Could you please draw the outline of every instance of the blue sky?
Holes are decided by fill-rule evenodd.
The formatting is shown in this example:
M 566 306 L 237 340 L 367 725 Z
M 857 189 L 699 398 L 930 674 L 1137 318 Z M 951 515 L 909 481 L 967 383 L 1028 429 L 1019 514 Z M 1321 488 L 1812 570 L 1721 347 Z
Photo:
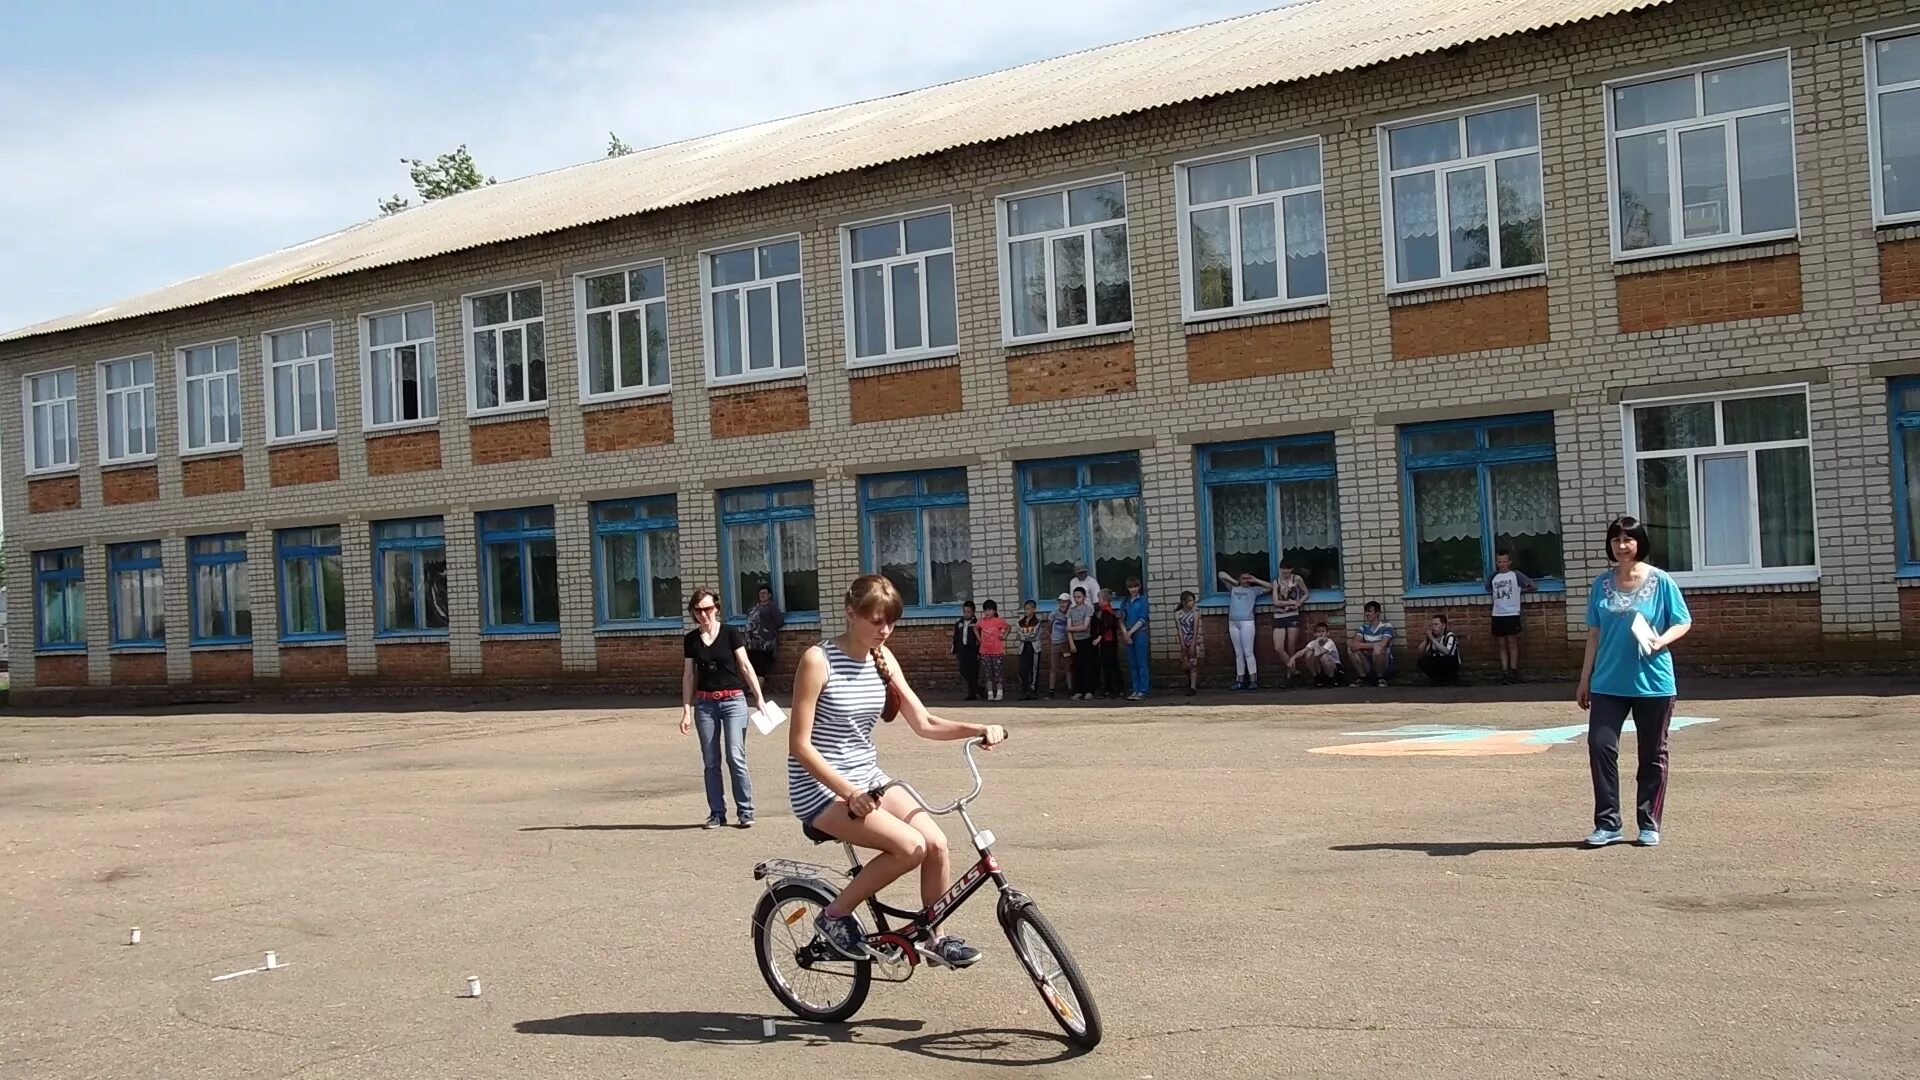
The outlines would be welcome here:
M 0 330 L 91 308 L 307 239 L 371 216 L 378 197 L 411 191 L 401 157 L 431 157 L 464 141 L 485 171 L 503 180 L 599 157 L 610 130 L 639 147 L 971 75 L 1073 50 L 1275 6 L 1282 0 L 1081 0 L 1061 5 L 1019 0 L 756 0 L 679 2 L 327 0 L 317 3 L 115 0 L 97 5 L 0 0 L 0 33 L 10 44 L 0 71 Z

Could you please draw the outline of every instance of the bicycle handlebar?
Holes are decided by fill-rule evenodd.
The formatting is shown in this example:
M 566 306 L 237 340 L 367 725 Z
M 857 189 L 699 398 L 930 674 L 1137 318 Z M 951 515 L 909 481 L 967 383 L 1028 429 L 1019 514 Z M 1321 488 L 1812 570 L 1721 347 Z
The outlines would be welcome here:
M 963 752 L 974 781 L 972 791 L 943 807 L 936 808 L 930 804 L 906 781 L 897 779 L 870 790 L 868 795 L 877 800 L 890 788 L 901 788 L 925 810 L 933 815 L 940 816 L 952 813 L 976 799 L 983 787 L 983 779 L 972 752 L 975 745 L 986 745 L 983 737 L 969 738 L 964 743 Z

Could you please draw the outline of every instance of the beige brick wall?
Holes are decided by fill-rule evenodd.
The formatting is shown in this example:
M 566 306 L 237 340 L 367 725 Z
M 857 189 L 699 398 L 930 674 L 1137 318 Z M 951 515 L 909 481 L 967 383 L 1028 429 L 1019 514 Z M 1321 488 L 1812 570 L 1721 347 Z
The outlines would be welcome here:
M 1759 385 L 1780 372 L 1810 379 L 1822 576 L 1816 606 L 1827 638 L 1899 648 L 1901 599 L 1895 585 L 1884 380 L 1870 366 L 1913 358 L 1914 308 L 1882 301 L 1880 245 L 1901 232 L 1872 228 L 1859 34 L 1913 17 L 1891 0 L 1766 4 L 1698 0 L 1578 27 L 1467 47 L 1297 86 L 1258 90 L 718 201 L 1 347 L 0 416 L 20 416 L 21 373 L 76 364 L 80 406 L 79 508 L 30 514 L 18 428 L 0 427 L 9 544 L 14 687 L 34 687 L 31 550 L 73 544 L 85 546 L 90 640 L 86 678 L 109 683 L 105 544 L 160 536 L 166 541 L 170 680 L 189 679 L 183 537 L 231 530 L 250 535 L 255 677 L 279 678 L 272 530 L 307 523 L 341 523 L 348 539 L 349 671 L 375 676 L 367 527 L 379 518 L 445 514 L 453 612 L 447 666 L 454 679 L 483 674 L 473 513 L 487 508 L 556 504 L 563 584 L 560 662 L 572 674 L 597 667 L 585 503 L 596 498 L 668 490 L 679 493 L 683 578 L 689 586 L 718 580 L 714 491 L 771 479 L 814 479 L 824 604 L 860 569 L 855 475 L 937 462 L 968 462 L 976 592 L 1011 604 L 1017 597 L 1015 462 L 1124 445 L 1141 452 L 1148 574 L 1162 609 L 1201 578 L 1192 447 L 1214 432 L 1335 431 L 1349 619 L 1375 597 L 1405 624 L 1396 423 L 1547 407 L 1555 412 L 1570 586 L 1562 634 L 1578 636 L 1585 585 L 1601 566 L 1598 532 L 1624 502 L 1618 403 L 1623 393 L 1714 378 Z M 1539 96 L 1547 208 L 1546 342 L 1395 360 L 1394 313 L 1421 299 L 1451 301 L 1501 292 L 1497 283 L 1390 300 L 1384 288 L 1376 123 L 1520 95 Z M 1616 266 L 1609 257 L 1602 81 L 1780 46 L 1792 48 L 1801 217 L 1796 241 Z M 1331 297 L 1325 308 L 1332 363 L 1249 365 L 1246 377 L 1196 382 L 1189 348 L 1210 332 L 1283 323 L 1302 313 L 1182 325 L 1173 165 L 1182 159 L 1304 135 L 1323 138 Z M 994 223 L 996 195 L 1120 171 L 1127 176 L 1135 328 L 1083 343 L 1089 369 L 1106 370 L 1122 346 L 1130 353 L 1131 386 L 1093 396 L 1054 398 L 1018 389 L 1031 349 L 1002 346 Z M 961 412 L 855 425 L 845 345 L 838 226 L 893 211 L 942 204 L 954 206 Z M 704 378 L 697 251 L 795 230 L 802 236 L 808 369 L 800 381 L 808 424 L 800 430 L 740 435 Z M 653 257 L 666 260 L 672 366 L 672 441 L 590 454 L 579 392 L 572 275 Z M 547 314 L 547 457 L 475 465 L 477 421 L 467 419 L 462 295 L 538 279 Z M 440 469 L 398 473 L 370 468 L 361 421 L 360 314 L 432 301 L 438 334 Z M 261 330 L 332 319 L 337 360 L 338 478 L 273 488 L 262 406 Z M 1621 278 L 1788 255 L 1798 263 L 1802 296 L 1796 313 L 1622 333 Z M 238 337 L 245 413 L 244 492 L 183 497 L 174 350 L 190 343 Z M 108 506 L 96 458 L 95 361 L 152 351 L 160 397 L 159 502 Z

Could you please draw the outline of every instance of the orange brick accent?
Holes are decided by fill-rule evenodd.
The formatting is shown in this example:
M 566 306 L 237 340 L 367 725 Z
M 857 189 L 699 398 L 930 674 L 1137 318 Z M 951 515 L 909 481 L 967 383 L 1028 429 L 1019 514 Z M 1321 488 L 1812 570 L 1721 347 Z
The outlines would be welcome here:
M 29 481 L 29 512 L 35 514 L 77 509 L 81 506 L 80 484 L 77 476 L 70 475 Z
M 1543 286 L 1404 305 L 1390 309 L 1394 359 L 1407 360 L 1547 343 L 1548 339 L 1548 288 Z
M 1909 588 L 1899 589 L 1902 636 L 1903 642 L 1908 649 L 1920 650 L 1920 588 Z
M 598 675 L 640 681 L 677 683 L 682 667 L 682 636 L 661 634 L 656 636 L 599 637 L 596 641 L 596 661 Z
M 239 453 L 218 456 L 185 458 L 182 463 L 182 485 L 185 496 L 192 497 L 242 491 L 245 485 L 243 458 Z
M 367 466 L 369 475 L 377 476 L 439 470 L 442 466 L 440 435 L 437 429 L 372 436 L 366 440 Z
M 1799 254 L 1789 254 L 1741 261 L 1633 274 L 1615 279 L 1620 331 L 1630 333 L 1755 318 L 1797 314 L 1803 309 Z
M 800 384 L 723 395 L 710 398 L 710 431 L 714 439 L 803 430 L 809 426 L 810 418 L 806 385 Z
M 376 644 L 377 673 L 381 679 L 404 682 L 422 682 L 445 681 L 450 678 L 450 647 L 444 642 L 392 642 Z
M 926 369 L 883 373 L 854 378 L 851 382 L 851 417 L 854 424 L 956 413 L 963 410 L 960 368 L 956 364 Z
M 337 443 L 326 442 L 273 449 L 269 451 L 270 475 L 271 487 L 281 487 L 333 481 L 340 479 Z
M 192 653 L 192 683 L 205 685 L 232 686 L 251 683 L 254 676 L 254 658 L 251 649 L 198 650 Z
M 1890 303 L 1920 300 L 1920 239 L 1908 239 L 1882 243 L 1879 247 L 1880 283 L 1882 303 Z
M 86 686 L 88 682 L 88 657 L 83 653 L 60 655 L 44 655 L 35 657 L 35 677 L 36 687 L 77 687 Z
M 1332 368 L 1331 318 L 1316 318 L 1187 335 L 1188 382 L 1201 384 Z
M 103 472 L 101 476 L 102 500 L 105 505 L 118 505 L 157 501 L 159 497 L 158 472 L 157 465 L 137 468 L 117 469 Z
M 1134 347 L 1130 341 L 1115 344 L 1061 349 L 1008 357 L 1009 404 L 1019 405 L 1075 398 L 1130 393 L 1135 389 Z
M 558 638 L 545 639 L 483 640 L 482 645 L 483 674 L 488 679 L 523 680 L 560 678 L 563 674 L 561 648 Z
M 674 437 L 672 404 L 670 398 L 660 398 L 628 406 L 594 410 L 584 414 L 585 447 L 588 453 L 616 451 L 671 443 Z
M 1674 647 L 1676 662 L 1682 665 L 1723 663 L 1750 664 L 1808 662 L 1822 657 L 1821 597 L 1817 592 L 1757 593 L 1692 593 L 1685 598 L 1694 620 L 1692 631 Z
M 484 465 L 551 457 L 550 432 L 547 416 L 540 415 L 526 419 L 477 425 L 470 429 L 472 465 Z
M 145 652 L 141 653 L 115 653 L 111 659 L 111 683 L 116 686 L 164 686 L 167 682 L 167 671 L 166 656 L 163 652 Z
M 348 670 L 346 649 L 344 645 L 333 646 L 281 647 L 279 653 L 281 676 L 284 681 L 292 683 L 337 683 L 346 681 Z

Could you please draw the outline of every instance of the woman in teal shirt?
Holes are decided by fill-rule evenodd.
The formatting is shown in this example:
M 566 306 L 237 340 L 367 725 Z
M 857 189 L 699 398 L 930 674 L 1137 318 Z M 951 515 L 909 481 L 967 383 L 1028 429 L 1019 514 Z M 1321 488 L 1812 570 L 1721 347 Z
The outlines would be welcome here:
M 1657 846 L 1668 772 L 1668 732 L 1676 695 L 1672 658 L 1667 648 L 1691 629 L 1691 617 L 1680 590 L 1668 574 L 1644 561 L 1650 544 L 1645 527 L 1633 517 L 1620 517 L 1608 526 L 1607 551 L 1612 567 L 1593 582 L 1587 612 L 1589 631 L 1578 695 L 1579 706 L 1589 712 L 1589 758 L 1595 797 L 1594 831 L 1584 841 L 1595 848 L 1623 840 L 1618 775 L 1618 745 L 1628 714 L 1635 721 L 1639 753 L 1637 780 L 1637 842 L 1643 846 Z

